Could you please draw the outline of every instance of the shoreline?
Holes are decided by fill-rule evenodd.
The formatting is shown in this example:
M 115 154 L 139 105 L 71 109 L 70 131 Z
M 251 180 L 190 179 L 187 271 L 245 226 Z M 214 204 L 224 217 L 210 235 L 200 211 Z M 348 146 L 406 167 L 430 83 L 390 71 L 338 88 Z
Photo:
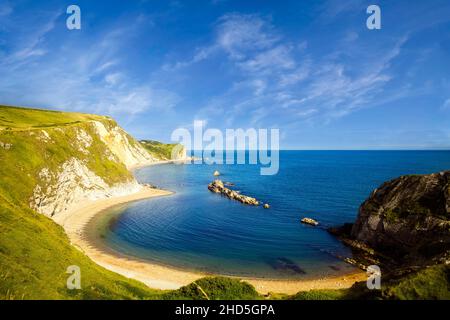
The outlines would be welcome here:
M 145 163 L 134 165 L 129 168 L 130 171 L 133 172 L 136 170 L 147 167 L 165 164 L 183 164 L 187 162 L 191 162 L 195 160 L 193 157 L 185 157 L 187 158 L 172 160 L 161 160 L 153 162 Z
M 74 209 L 60 221 L 56 220 L 58 224 L 62 225 L 72 244 L 79 249 L 97 264 L 109 270 L 139 281 L 154 289 L 169 290 L 177 289 L 201 278 L 207 276 L 221 276 L 218 274 L 214 274 L 180 270 L 175 268 L 159 265 L 150 261 L 130 256 L 115 250 L 107 246 L 96 229 L 92 227 L 92 222 L 107 210 L 119 205 L 150 198 L 173 195 L 172 191 L 144 187 L 138 192 L 130 195 L 90 201 L 82 206 Z M 352 273 L 336 276 L 325 276 L 319 279 L 287 280 L 235 277 L 252 284 L 260 294 L 266 294 L 270 292 L 289 294 L 316 289 L 339 289 L 348 288 L 358 281 L 365 281 L 367 277 L 364 271 L 356 271 Z

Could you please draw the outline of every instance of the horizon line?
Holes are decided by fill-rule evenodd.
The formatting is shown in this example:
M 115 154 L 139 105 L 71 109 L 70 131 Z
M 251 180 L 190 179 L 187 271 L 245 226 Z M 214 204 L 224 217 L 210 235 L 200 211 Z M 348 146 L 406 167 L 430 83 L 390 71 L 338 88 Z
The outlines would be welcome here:
M 450 147 L 444 147 L 440 148 L 411 148 L 399 149 L 363 149 L 365 148 L 357 149 L 350 148 L 344 149 L 346 148 L 338 149 L 326 149 L 328 148 L 320 149 L 288 149 L 290 148 L 282 149 L 276 149 L 279 151 L 450 151 Z M 272 151 L 269 149 L 220 149 L 215 151 L 219 152 L 236 151 Z M 187 152 L 191 151 L 207 151 L 205 149 L 195 150 L 197 149 L 186 149 Z M 207 150 L 208 152 L 212 150 Z

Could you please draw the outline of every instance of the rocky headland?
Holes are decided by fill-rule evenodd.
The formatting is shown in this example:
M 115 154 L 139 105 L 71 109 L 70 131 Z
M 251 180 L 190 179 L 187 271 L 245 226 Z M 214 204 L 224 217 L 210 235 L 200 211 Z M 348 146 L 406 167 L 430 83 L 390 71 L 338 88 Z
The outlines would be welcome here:
M 258 206 L 260 202 L 256 199 L 252 197 L 246 196 L 241 194 L 237 191 L 227 188 L 222 181 L 217 179 L 212 182 L 208 185 L 208 189 L 212 192 L 220 194 L 225 196 L 229 198 L 230 199 L 238 201 L 244 204 L 249 205 Z
M 372 258 L 382 264 L 400 266 L 423 266 L 442 263 L 449 264 L 450 248 L 450 171 L 426 175 L 415 175 L 403 176 L 385 183 L 373 191 L 367 200 L 361 205 L 355 223 L 328 230 L 339 237 L 348 245 L 367 258 Z

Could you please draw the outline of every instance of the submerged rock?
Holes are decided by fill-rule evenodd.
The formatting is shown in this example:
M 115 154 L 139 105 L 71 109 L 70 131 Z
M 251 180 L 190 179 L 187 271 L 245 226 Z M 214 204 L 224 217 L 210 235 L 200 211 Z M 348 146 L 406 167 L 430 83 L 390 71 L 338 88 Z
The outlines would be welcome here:
M 319 221 L 318 223 L 316 220 L 309 218 L 306 217 L 302 219 L 301 220 L 302 223 L 310 225 L 315 226 L 319 225 Z
M 265 208 L 263 209 L 269 209 L 270 207 L 270 205 L 266 203 L 266 205 L 265 203 L 263 207 Z
M 258 206 L 259 202 L 254 198 L 248 196 L 242 195 L 237 191 L 232 190 L 224 186 L 224 183 L 220 180 L 217 179 L 208 185 L 208 189 L 212 192 L 217 193 L 219 193 L 226 196 L 230 199 L 238 201 L 244 204 Z
M 298 274 L 306 274 L 306 271 L 304 270 L 293 261 L 287 258 L 283 257 L 276 258 L 278 259 L 268 261 L 268 264 L 275 270 L 285 271 Z
M 333 270 L 335 271 L 339 271 L 342 269 L 340 267 L 333 265 L 329 265 L 328 267 Z

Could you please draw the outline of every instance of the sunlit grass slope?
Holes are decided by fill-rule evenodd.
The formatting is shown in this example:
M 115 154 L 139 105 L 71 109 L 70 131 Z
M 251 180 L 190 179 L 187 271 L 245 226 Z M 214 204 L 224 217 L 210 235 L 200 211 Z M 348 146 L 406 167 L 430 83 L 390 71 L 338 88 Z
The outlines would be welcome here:
M 252 286 L 239 280 L 220 277 L 200 279 L 194 283 L 174 291 L 153 290 L 143 284 L 111 272 L 94 263 L 80 251 L 71 245 L 62 228 L 50 219 L 29 209 L 28 203 L 34 187 L 39 181 L 39 170 L 44 166 L 54 170 L 69 157 L 76 157 L 85 161 L 90 169 L 110 183 L 127 180 L 131 175 L 123 164 L 112 161 L 105 157 L 106 147 L 102 141 L 96 139 L 88 122 L 93 120 L 102 122 L 106 126 L 116 125 L 112 119 L 101 116 L 9 107 L 0 106 L 0 299 L 263 299 Z M 368 292 L 363 282 L 350 289 L 336 290 L 316 290 L 299 293 L 293 296 L 270 294 L 272 299 L 380 299 L 450 299 L 450 265 L 441 265 L 428 268 L 402 277 L 391 279 L 383 283 L 382 292 Z M 66 284 L 67 278 L 66 269 L 72 265 L 79 266 L 81 271 L 81 290 L 68 290 Z M 87 153 L 80 152 L 72 143 L 81 129 L 95 137 Z M 172 145 L 165 145 L 150 140 L 145 146 L 152 153 L 170 157 Z
M 87 114 L 45 110 L 25 108 L 6 106 L 0 106 L 0 129 L 22 130 L 60 126 L 71 125 L 85 121 L 94 120 L 101 121 L 110 118 L 102 116 Z
M 88 122 L 93 120 L 102 122 L 105 126 L 116 125 L 112 119 L 100 116 L 29 109 L 0 106 L 0 270 L 0 299 L 144 299 L 169 298 L 169 292 L 150 289 L 143 284 L 111 272 L 94 263 L 80 251 L 71 245 L 62 228 L 47 217 L 29 209 L 28 203 L 34 187 L 39 181 L 39 170 L 44 166 L 53 170 L 70 157 L 76 157 L 85 161 L 90 169 L 110 183 L 126 180 L 131 175 L 122 164 L 108 160 L 104 143 L 96 138 Z M 81 290 L 68 290 L 66 284 L 69 274 L 66 274 L 67 267 L 73 265 L 79 266 L 81 271 Z M 73 142 L 81 128 L 94 138 L 87 154 L 80 152 Z M 240 284 L 233 284 L 233 291 L 228 291 L 229 283 L 225 282 L 212 290 L 205 288 L 212 296 L 220 298 L 226 292 L 234 292 L 235 299 L 251 297 L 247 294 L 241 296 L 236 289 Z M 180 292 L 176 291 L 172 294 L 184 299 L 196 299 L 198 294 L 194 291 Z M 211 280 L 217 285 L 225 280 Z
M 140 283 L 130 280 L 99 267 L 77 249 L 71 246 L 61 227 L 48 218 L 29 209 L 28 204 L 34 187 L 39 181 L 39 171 L 44 167 L 55 170 L 66 160 L 73 157 L 83 160 L 90 169 L 110 184 L 130 179 L 131 175 L 123 164 L 105 158 L 106 146 L 92 131 L 92 126 L 88 125 L 90 120 L 100 121 L 106 126 L 115 124 L 112 119 L 100 116 L 8 107 L 0 106 L 0 155 L 0 299 L 94 299 L 151 298 L 157 293 Z M 69 265 L 80 266 L 82 275 L 82 290 L 67 290 L 66 281 L 68 276 L 65 272 Z M 79 151 L 73 142 L 80 130 L 84 130 L 94 138 L 87 154 Z
M 173 148 L 177 146 L 177 144 L 167 144 L 152 140 L 141 140 L 140 142 L 143 147 L 151 154 L 163 160 L 169 160 L 171 159 L 171 155 Z
M 101 122 L 105 127 L 117 125 L 113 120 L 106 117 L 73 113 L 67 113 L 8 107 L 0 106 L 0 124 L 8 123 L 8 127 L 0 127 L 0 144 L 11 146 L 0 148 L 0 191 L 6 199 L 16 204 L 28 204 L 34 188 L 40 181 L 39 173 L 44 167 L 55 172 L 66 161 L 71 158 L 76 158 L 84 162 L 89 169 L 109 184 L 127 181 L 132 177 L 130 172 L 126 169 L 125 165 L 108 157 L 108 149 L 95 132 L 89 121 L 94 120 Z M 93 139 L 86 151 L 80 150 L 76 143 L 77 137 L 81 131 L 85 132 Z

